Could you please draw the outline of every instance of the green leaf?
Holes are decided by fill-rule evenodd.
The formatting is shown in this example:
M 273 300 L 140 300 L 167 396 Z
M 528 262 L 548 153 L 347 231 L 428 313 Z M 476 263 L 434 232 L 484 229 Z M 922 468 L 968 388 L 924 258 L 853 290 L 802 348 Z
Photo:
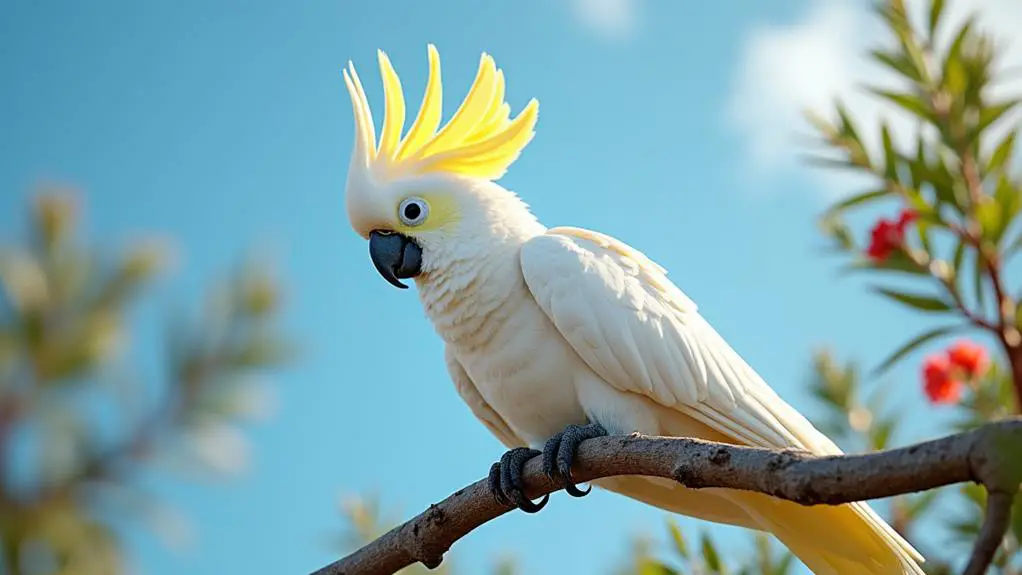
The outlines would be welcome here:
M 974 16 L 970 16 L 965 23 L 959 30 L 955 37 L 947 53 L 943 67 L 943 74 L 946 80 L 949 67 L 956 63 L 961 65 L 961 60 L 963 47 L 966 41 L 970 37 L 972 27 L 974 23 Z
M 858 205 L 867 203 L 871 201 L 889 196 L 892 193 L 886 189 L 879 189 L 854 195 L 839 202 L 829 208 L 826 213 L 829 215 L 836 214 L 847 209 Z
M 671 519 L 668 522 L 668 527 L 672 542 L 676 551 L 681 558 L 688 559 L 690 556 L 687 545 L 682 532 L 679 526 L 675 520 Z
M 930 74 L 926 58 L 921 47 L 911 32 L 900 35 L 900 41 L 904 52 L 908 55 L 920 77 L 920 82 L 928 86 L 931 82 Z
M 711 573 L 719 574 L 723 573 L 723 567 L 718 553 L 714 544 L 709 536 L 704 532 L 701 537 L 701 547 L 703 558 L 707 567 Z
M 1012 530 L 1017 541 L 1022 541 L 1022 496 L 1016 496 L 1013 507 Z
M 791 569 L 794 560 L 794 556 L 790 553 L 786 553 L 784 557 L 779 561 L 776 568 L 773 573 L 773 575 L 787 575 Z
M 1013 99 L 1007 101 L 985 106 L 980 110 L 979 120 L 973 134 L 974 138 L 979 136 L 986 128 L 996 122 L 1020 103 L 1022 99 Z
M 833 239 L 836 243 L 838 247 L 846 251 L 854 249 L 855 245 L 854 239 L 851 231 L 848 225 L 833 215 L 825 214 L 818 223 L 823 234 Z
M 953 258 L 951 267 L 955 278 L 959 277 L 963 258 L 965 254 L 965 248 L 967 247 L 967 243 L 962 240 L 958 240 L 957 246 Z
M 920 218 L 916 224 L 917 235 L 919 238 L 921 246 L 926 253 L 931 254 L 934 252 L 933 248 L 931 244 L 929 230 L 933 224 L 931 220 Z
M 949 526 L 959 535 L 969 539 L 975 538 L 978 534 L 980 530 L 979 522 L 974 520 L 961 520 L 950 523 Z
M 913 308 L 923 311 L 942 312 L 951 310 L 952 306 L 944 300 L 936 297 L 925 295 L 900 292 L 886 288 L 882 288 L 874 287 L 873 290 L 880 294 Z
M 917 138 L 915 159 L 908 161 L 909 174 L 910 178 L 910 187 L 918 189 L 922 185 L 927 164 L 926 147 L 925 139 L 920 134 Z
M 964 63 L 958 59 L 948 61 L 944 74 L 943 83 L 948 93 L 951 94 L 955 102 L 961 102 L 968 86 L 968 77 Z
M 932 164 L 928 164 L 925 168 L 925 178 L 933 187 L 937 198 L 940 202 L 951 205 L 960 213 L 964 213 L 964 208 L 967 204 L 966 200 L 967 194 L 957 177 L 952 174 L 944 157 L 938 154 Z
M 874 60 L 879 62 L 912 81 L 920 81 L 921 79 L 912 62 L 902 55 L 880 50 L 872 50 L 870 53 Z
M 996 223 L 990 228 L 990 240 L 994 243 L 999 245 L 1004 234 L 1012 224 L 1022 208 L 1022 193 L 1008 177 L 1002 173 L 999 178 L 993 197 L 993 202 L 998 206 Z
M 897 420 L 893 419 L 886 419 L 872 426 L 870 437 L 870 446 L 872 450 L 879 451 L 887 448 L 891 437 L 897 425 Z
M 994 151 L 988 163 L 987 171 L 991 172 L 995 172 L 1002 169 L 1005 165 L 1008 159 L 1012 157 L 1018 130 L 1014 129 L 1007 134 Z
M 848 113 L 847 108 L 842 103 L 838 102 L 836 108 L 841 124 L 840 128 L 842 133 L 856 142 L 862 142 L 857 129 L 854 122 Z
M 930 9 L 928 27 L 929 36 L 932 38 L 934 36 L 941 19 L 945 5 L 944 0 L 933 0 Z
M 814 167 L 851 170 L 860 171 L 862 167 L 847 159 L 837 158 L 830 158 L 822 156 L 808 155 L 802 155 L 803 162 Z
M 975 208 L 975 214 L 977 221 L 980 226 L 982 235 L 984 238 L 996 243 L 998 238 L 1001 220 L 1001 206 L 994 198 L 987 196 L 982 196 Z
M 655 560 L 645 560 L 642 564 L 637 574 L 635 575 L 680 575 L 676 570 Z
M 894 182 L 898 182 L 897 167 L 898 169 L 897 155 L 894 149 L 889 127 L 886 121 L 883 121 L 881 128 L 882 141 L 884 152 L 885 161 L 884 172 L 884 177 L 889 181 Z
M 868 88 L 872 93 L 893 103 L 908 112 L 922 119 L 932 122 L 936 122 L 936 116 L 931 107 L 918 96 L 913 94 L 893 92 L 893 91 L 876 88 Z
M 981 308 L 986 305 L 986 294 L 983 288 L 982 281 L 984 276 L 985 270 L 983 263 L 983 257 L 978 252 L 974 254 L 972 263 L 973 263 L 972 273 L 973 283 L 973 289 L 978 303 Z
M 975 483 L 964 483 L 959 486 L 960 493 L 978 510 L 985 508 L 986 498 L 986 491 L 984 487 Z
M 875 377 L 880 375 L 885 372 L 899 360 L 918 347 L 923 344 L 939 337 L 946 335 L 962 328 L 964 326 L 944 326 L 927 331 L 906 343 L 891 354 L 877 367 L 873 371 L 872 375 Z
M 930 274 L 928 268 L 920 265 L 900 252 L 895 252 L 883 261 L 875 261 L 868 259 L 857 259 L 842 267 L 841 270 L 842 275 L 856 271 L 867 270 L 879 270 L 904 273 L 914 276 L 925 276 Z
M 817 113 L 810 110 L 804 110 L 803 115 L 806 121 L 816 128 L 827 140 L 832 140 L 838 136 L 838 129 L 828 120 Z

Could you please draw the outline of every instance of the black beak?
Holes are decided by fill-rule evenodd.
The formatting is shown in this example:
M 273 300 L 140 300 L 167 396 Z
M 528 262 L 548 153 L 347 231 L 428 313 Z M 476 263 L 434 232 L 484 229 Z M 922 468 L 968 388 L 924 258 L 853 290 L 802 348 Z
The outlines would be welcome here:
M 370 257 L 380 275 L 394 286 L 403 289 L 409 287 L 398 280 L 412 278 L 421 272 L 422 252 L 420 246 L 410 239 L 403 235 L 391 232 L 372 231 L 370 235 L 369 244 Z

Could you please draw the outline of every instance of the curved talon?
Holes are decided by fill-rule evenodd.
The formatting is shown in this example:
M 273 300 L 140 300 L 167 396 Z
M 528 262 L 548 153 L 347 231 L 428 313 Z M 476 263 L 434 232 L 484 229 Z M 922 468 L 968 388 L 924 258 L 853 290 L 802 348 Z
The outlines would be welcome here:
M 514 491 L 513 495 L 516 504 L 520 510 L 526 513 L 536 513 L 545 507 L 549 500 L 549 493 L 543 496 L 538 503 L 535 503 L 530 500 L 520 491 Z
M 500 462 L 495 462 L 490 469 L 488 477 L 489 489 L 491 494 L 498 503 L 502 505 L 511 505 L 512 503 L 502 491 L 500 482 L 501 480 L 501 466 Z
M 551 479 L 560 478 L 566 492 L 573 497 L 583 497 L 591 492 L 592 487 L 588 486 L 585 490 L 579 489 L 572 476 L 571 465 L 579 445 L 585 440 L 608 435 L 607 431 L 599 423 L 591 423 L 585 426 L 573 425 L 567 425 L 565 430 L 551 437 L 544 446 L 543 455 L 544 470 Z
M 570 468 L 569 467 L 564 475 L 564 489 L 571 497 L 583 497 L 591 492 L 593 486 L 589 486 L 584 490 L 579 489 L 571 474 Z
M 545 444 L 543 450 L 543 468 L 544 472 L 551 480 L 556 481 L 558 473 L 556 465 L 556 458 L 563 434 L 563 431 L 551 437 Z
M 490 489 L 499 502 L 505 505 L 514 505 L 524 512 L 529 513 L 535 513 L 542 509 L 549 500 L 549 494 L 544 495 L 542 499 L 537 503 L 530 500 L 523 494 L 522 471 L 525 463 L 533 457 L 541 453 L 536 450 L 522 447 L 509 450 L 502 456 L 500 461 L 491 467 L 489 478 Z

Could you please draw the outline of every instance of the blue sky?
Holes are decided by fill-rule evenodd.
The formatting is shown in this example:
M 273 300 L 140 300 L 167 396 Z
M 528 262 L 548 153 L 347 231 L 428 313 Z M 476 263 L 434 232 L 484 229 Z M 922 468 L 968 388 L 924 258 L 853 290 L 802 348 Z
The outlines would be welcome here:
M 777 121 L 804 103 L 823 102 L 848 79 L 838 73 L 861 39 L 844 27 L 864 13 L 859 3 L 785 0 L 695 4 L 617 0 L 494 3 L 365 1 L 143 3 L 111 0 L 89 2 L 7 2 L 0 34 L 0 240 L 14 239 L 34 185 L 55 179 L 81 188 L 91 238 L 110 247 L 151 232 L 174 239 L 179 262 L 140 317 L 140 349 L 157 333 L 160 309 L 193 298 L 251 248 L 268 249 L 287 288 L 287 328 L 305 348 L 300 361 L 276 378 L 277 408 L 273 417 L 249 430 L 253 451 L 248 473 L 230 483 L 164 486 L 192 523 L 196 541 L 184 550 L 167 549 L 148 534 L 130 533 L 131 553 L 144 573 L 297 573 L 310 571 L 336 557 L 326 540 L 342 528 L 336 502 L 341 494 L 378 492 L 394 516 L 408 516 L 482 476 L 503 449 L 462 405 L 446 375 L 441 347 L 412 293 L 392 289 L 371 268 L 365 243 L 348 228 L 343 209 L 343 187 L 352 137 L 350 106 L 339 72 L 349 59 L 355 61 L 375 110 L 382 104 L 375 49 L 387 50 L 413 101 L 425 85 L 427 42 L 435 43 L 441 53 L 448 115 L 466 91 L 482 50 L 491 53 L 507 76 L 508 99 L 516 113 L 533 96 L 541 102 L 537 136 L 501 183 L 521 194 L 546 224 L 586 226 L 619 237 L 659 261 L 724 336 L 793 405 L 812 414 L 815 408 L 804 390 L 811 349 L 830 344 L 843 356 L 874 362 L 927 323 L 865 293 L 862 283 L 836 277 L 838 261 L 822 256 L 814 218 L 844 182 L 803 169 L 789 155 L 801 125 Z M 511 514 L 478 530 L 454 548 L 455 562 L 476 574 L 497 554 L 514 553 L 527 573 L 602 572 L 625 554 L 631 534 L 662 531 L 664 513 L 609 494 L 597 493 L 581 501 L 559 495 L 540 515 Z M 882 381 L 910 405 L 924 408 L 911 361 Z M 820 7 L 827 5 L 854 11 L 847 22 Z

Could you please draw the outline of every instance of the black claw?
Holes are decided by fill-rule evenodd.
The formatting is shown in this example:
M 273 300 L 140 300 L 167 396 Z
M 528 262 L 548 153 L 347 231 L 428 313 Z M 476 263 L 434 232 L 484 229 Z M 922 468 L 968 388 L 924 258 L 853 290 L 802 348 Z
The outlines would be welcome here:
M 528 448 L 516 448 L 508 451 L 502 456 L 500 461 L 491 466 L 489 477 L 489 487 L 497 501 L 505 505 L 514 505 L 526 513 L 535 513 L 542 509 L 547 503 L 549 499 L 549 494 L 545 495 L 538 503 L 531 502 L 523 493 L 522 470 L 527 461 L 542 452 Z
M 589 485 L 584 491 L 578 488 L 571 474 L 570 469 L 564 474 L 565 480 L 564 485 L 564 489 L 570 496 L 577 497 L 582 497 L 589 494 L 593 488 Z
M 544 447 L 544 470 L 553 480 L 557 475 L 562 479 L 565 491 L 573 497 L 582 497 L 591 492 L 591 486 L 584 491 L 578 488 L 573 479 L 571 472 L 571 465 L 579 445 L 585 440 L 608 435 L 606 429 L 598 423 L 593 423 L 582 426 L 574 425 L 568 425 L 563 432 L 559 433 L 548 440 Z
M 500 480 L 501 482 L 501 466 L 500 462 L 495 462 L 490 469 L 488 479 L 489 489 L 495 500 L 502 505 L 510 505 L 511 501 L 507 498 L 501 489 Z
M 558 474 L 556 466 L 556 458 L 563 434 L 563 431 L 551 437 L 544 445 L 543 454 L 543 469 L 545 474 L 552 480 L 556 480 Z

